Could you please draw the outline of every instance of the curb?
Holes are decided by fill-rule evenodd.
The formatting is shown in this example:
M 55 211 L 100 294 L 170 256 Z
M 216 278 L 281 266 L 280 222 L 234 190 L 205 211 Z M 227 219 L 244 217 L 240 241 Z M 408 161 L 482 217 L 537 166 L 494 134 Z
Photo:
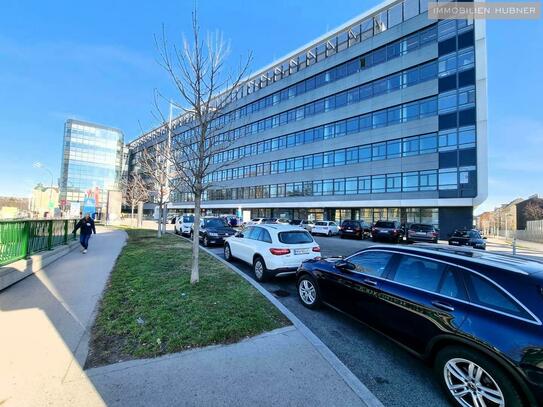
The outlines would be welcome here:
M 248 276 L 238 268 L 204 247 L 199 248 L 231 269 L 252 285 L 290 320 L 293 324 L 321 355 L 332 367 L 352 390 L 362 401 L 367 407 L 385 407 L 377 398 L 350 370 L 308 327 L 268 291 L 257 282 Z M 190 239 L 180 235 L 177 235 L 172 232 L 165 232 L 186 240 L 192 242 Z

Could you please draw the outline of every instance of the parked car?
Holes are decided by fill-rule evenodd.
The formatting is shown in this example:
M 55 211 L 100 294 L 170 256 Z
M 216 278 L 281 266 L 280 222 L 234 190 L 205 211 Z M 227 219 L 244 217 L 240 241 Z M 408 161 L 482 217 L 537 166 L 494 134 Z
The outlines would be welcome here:
M 371 229 L 371 235 L 373 242 L 381 239 L 396 242 L 402 242 L 404 235 L 404 231 L 399 222 L 397 221 L 377 221 Z
M 247 222 L 247 226 L 250 225 L 265 224 L 269 224 L 276 223 L 277 219 L 275 218 L 254 218 Z
M 301 226 L 305 229 L 309 231 L 311 233 L 312 230 L 315 223 L 313 220 L 302 220 L 301 224 L 299 225 Z
M 186 235 L 190 235 L 193 226 L 194 220 L 194 215 L 190 214 L 183 214 L 185 215 L 181 215 L 177 216 L 175 221 L 174 228 L 174 232 L 177 234 Z
M 285 218 L 278 218 L 277 220 L 276 218 L 276 223 L 281 224 L 290 224 L 291 221 L 289 219 Z
M 449 245 L 462 246 L 470 246 L 474 248 L 479 249 L 486 250 L 486 238 L 481 236 L 480 232 L 473 229 L 471 230 L 456 230 L 451 236 L 448 240 Z
M 235 228 L 239 226 L 241 222 L 237 216 L 229 214 L 227 214 L 219 216 L 224 219 L 229 226 Z
M 311 232 L 312 234 L 317 235 L 317 234 L 329 236 L 336 235 L 339 233 L 339 228 L 337 224 L 335 222 L 331 221 L 319 221 L 314 223 L 314 225 Z
M 407 243 L 416 242 L 430 242 L 437 243 L 438 241 L 439 233 L 435 226 L 430 224 L 411 224 L 407 231 Z
M 289 224 L 295 226 L 302 226 L 302 224 L 303 220 L 299 219 L 294 219 L 290 220 Z
M 225 238 L 232 236 L 237 232 L 228 225 L 224 219 L 219 217 L 203 217 L 200 222 L 199 239 L 202 243 L 206 247 L 212 244 L 223 244 Z M 191 237 L 192 239 L 194 234 L 194 230 L 192 227 L 191 232 Z
M 304 306 L 316 309 L 322 302 L 336 307 L 386 335 L 399 344 L 432 364 L 437 377 L 451 401 L 458 406 L 541 406 L 543 392 L 543 263 L 506 255 L 491 254 L 467 248 L 455 248 L 445 245 L 422 244 L 418 246 L 373 246 L 344 259 L 325 259 L 304 261 L 297 273 L 297 286 L 299 298 Z
M 227 261 L 237 258 L 252 265 L 257 281 L 265 281 L 268 277 L 289 274 L 294 274 L 303 261 L 320 256 L 320 248 L 308 232 L 296 226 L 275 224 L 276 225 L 260 225 L 250 226 L 243 231 L 227 239 L 224 248 L 224 256 Z
M 351 238 L 364 239 L 370 236 L 371 232 L 371 228 L 368 224 L 361 220 L 344 220 L 341 224 L 339 231 L 340 238 L 344 238 L 347 237 Z

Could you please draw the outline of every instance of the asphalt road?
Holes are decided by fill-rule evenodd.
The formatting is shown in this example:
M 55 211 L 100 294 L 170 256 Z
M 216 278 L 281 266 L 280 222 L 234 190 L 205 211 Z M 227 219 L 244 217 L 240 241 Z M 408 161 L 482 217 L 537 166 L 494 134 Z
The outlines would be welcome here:
M 315 312 L 302 306 L 297 296 L 294 277 L 279 277 L 263 284 L 266 289 L 272 293 L 331 349 L 336 355 L 379 399 L 386 406 L 450 406 L 434 378 L 430 367 L 391 341 L 338 311 L 325 307 Z M 323 256 L 340 255 L 346 256 L 365 247 L 375 244 L 370 241 L 344 240 L 337 237 L 315 237 L 322 250 Z M 233 263 L 248 275 L 253 276 L 252 267 L 238 260 Z M 212 251 L 222 256 L 223 247 L 213 247 Z

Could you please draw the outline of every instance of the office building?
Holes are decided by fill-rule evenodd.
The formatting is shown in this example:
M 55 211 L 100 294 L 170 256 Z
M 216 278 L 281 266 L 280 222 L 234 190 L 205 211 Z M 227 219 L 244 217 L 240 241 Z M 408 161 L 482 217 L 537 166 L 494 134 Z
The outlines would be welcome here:
M 382 219 L 397 220 L 407 224 L 415 222 L 433 223 L 439 227 L 443 236 L 459 227 L 473 227 L 473 207 L 484 201 L 487 195 L 487 151 L 486 50 L 484 21 L 448 20 L 437 21 L 428 18 L 427 0 L 406 0 L 385 2 L 258 71 L 230 105 L 221 122 L 229 136 L 236 140 L 232 148 L 213 157 L 213 163 L 223 168 L 210 174 L 207 181 L 212 183 L 202 207 L 212 213 L 242 213 L 244 217 L 280 217 L 336 220 L 363 219 L 370 223 Z M 164 140 L 166 129 L 157 128 L 129 144 L 132 160 L 136 160 L 141 148 Z M 187 210 L 193 207 L 190 194 L 172 194 L 171 208 Z M 191 131 L 191 126 L 180 117 L 174 135 L 179 136 Z
M 121 175 L 124 141 L 124 137 L 122 131 L 112 128 L 92 123 L 69 119 L 65 124 L 62 162 L 60 184 L 60 199 L 63 209 L 67 209 L 71 203 L 80 203 L 83 208 L 83 202 L 86 197 L 94 199 L 97 214 L 103 212 L 107 204 L 107 190 L 118 190 Z

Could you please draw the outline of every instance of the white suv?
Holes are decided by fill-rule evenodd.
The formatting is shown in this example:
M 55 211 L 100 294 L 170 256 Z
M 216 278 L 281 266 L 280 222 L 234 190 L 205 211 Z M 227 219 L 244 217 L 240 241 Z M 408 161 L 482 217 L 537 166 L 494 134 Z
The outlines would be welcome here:
M 226 239 L 224 250 L 224 256 L 227 261 L 236 258 L 253 265 L 255 276 L 258 281 L 264 281 L 267 277 L 289 274 L 294 274 L 303 261 L 320 257 L 320 248 L 309 233 L 297 226 L 275 224 L 263 225 L 249 226 L 242 232 Z
M 176 220 L 174 227 L 174 230 L 176 234 L 186 235 L 190 235 L 194 221 L 194 215 L 190 214 L 185 214 L 177 217 Z

